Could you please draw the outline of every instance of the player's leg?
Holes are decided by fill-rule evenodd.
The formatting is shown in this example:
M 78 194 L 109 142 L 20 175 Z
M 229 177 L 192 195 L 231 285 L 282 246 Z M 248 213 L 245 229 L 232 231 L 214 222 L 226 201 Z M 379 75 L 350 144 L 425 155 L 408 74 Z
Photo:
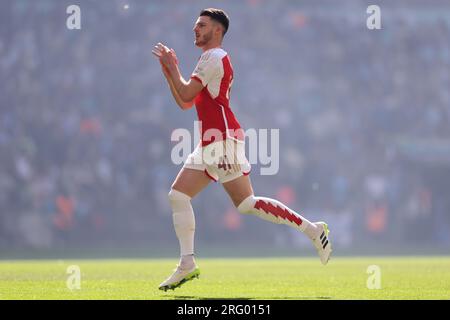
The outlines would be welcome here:
M 289 208 L 280 202 L 270 198 L 254 196 L 253 190 L 249 176 L 243 175 L 231 181 L 222 184 L 240 213 L 248 214 L 252 214 L 270 222 L 280 224 L 284 224 L 298 229 L 307 235 L 313 242 L 318 252 L 323 264 L 327 264 L 331 251 L 331 244 L 328 238 L 328 229 L 326 224 L 322 222 L 312 223 L 298 213 Z
M 173 274 L 160 285 L 160 290 L 174 289 L 189 280 L 199 276 L 199 270 L 195 262 L 194 253 L 195 218 L 191 203 L 191 199 L 205 188 L 209 184 L 210 180 L 203 171 L 184 167 L 179 173 L 174 182 L 168 196 L 172 210 L 172 214 L 174 227 L 180 246 L 180 261 L 177 268 Z
M 178 174 L 173 183 L 171 189 L 176 190 L 185 194 L 192 198 L 194 197 L 204 189 L 206 188 L 211 181 L 211 179 L 206 175 L 204 171 L 200 170 L 183 167 Z
M 316 226 L 303 217 L 280 202 L 270 198 L 254 196 L 253 190 L 249 176 L 242 176 L 231 181 L 222 184 L 240 213 L 253 214 L 261 218 L 277 224 L 286 224 L 294 227 L 306 233 L 311 238 L 316 236 L 318 231 Z
M 191 266 L 195 264 L 193 256 L 194 250 L 195 217 L 191 203 L 191 199 L 204 189 L 208 185 L 211 180 L 207 177 L 203 171 L 187 168 L 182 168 L 172 185 L 169 195 L 169 199 L 172 210 L 173 222 L 175 230 L 180 246 L 180 266 Z

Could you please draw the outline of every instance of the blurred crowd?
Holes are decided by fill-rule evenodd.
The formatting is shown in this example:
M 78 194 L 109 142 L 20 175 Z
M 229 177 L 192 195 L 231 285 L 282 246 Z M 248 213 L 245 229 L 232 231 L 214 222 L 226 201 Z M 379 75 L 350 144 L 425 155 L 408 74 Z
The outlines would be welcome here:
M 258 195 L 275 197 L 312 220 L 327 220 L 332 228 L 338 246 L 349 248 L 380 245 L 394 246 L 426 244 L 450 247 L 450 19 L 450 5 L 437 2 L 427 6 L 413 1 L 403 7 L 382 0 L 382 30 L 369 30 L 366 26 L 366 5 L 360 1 L 347 1 L 322 5 L 318 2 L 250 0 L 221 2 L 231 17 L 231 25 L 223 46 L 230 55 L 235 75 L 230 104 L 244 128 L 280 128 L 280 170 L 275 176 L 260 176 L 258 164 L 254 165 L 251 177 Z M 150 50 L 160 40 L 176 50 L 185 78 L 191 73 L 201 52 L 194 47 L 192 27 L 201 8 L 211 6 L 205 1 L 78 1 L 82 14 L 82 30 L 67 30 L 66 25 L 68 1 L 44 0 L 2 0 L 0 20 L 0 249 L 74 247 L 75 248 L 146 246 L 156 248 L 176 245 L 167 194 L 180 166 L 171 162 L 171 132 L 178 127 L 194 131 L 195 110 L 181 111 L 174 102 Z M 224 246 L 242 245 L 291 247 L 305 245 L 304 237 L 286 227 L 239 215 L 220 185 L 214 185 L 193 201 L 197 219 L 197 241 L 201 244 Z

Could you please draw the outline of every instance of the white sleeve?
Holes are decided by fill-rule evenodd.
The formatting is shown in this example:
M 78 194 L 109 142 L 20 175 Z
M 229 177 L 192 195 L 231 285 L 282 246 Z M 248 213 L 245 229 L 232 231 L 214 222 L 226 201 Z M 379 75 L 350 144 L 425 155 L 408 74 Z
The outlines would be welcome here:
M 191 78 L 195 78 L 201 81 L 202 85 L 205 87 L 210 83 L 212 79 L 219 74 L 220 68 L 221 59 L 216 55 L 208 53 L 201 57 L 193 73 L 192 74 Z

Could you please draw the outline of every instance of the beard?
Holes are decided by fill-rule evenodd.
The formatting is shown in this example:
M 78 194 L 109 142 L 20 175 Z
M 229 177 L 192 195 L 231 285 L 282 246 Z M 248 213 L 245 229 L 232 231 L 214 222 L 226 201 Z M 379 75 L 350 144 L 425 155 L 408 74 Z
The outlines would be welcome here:
M 195 40 L 195 45 L 199 47 L 202 47 L 208 44 L 212 38 L 213 37 L 213 33 L 211 30 L 210 32 L 202 36 L 201 36 Z

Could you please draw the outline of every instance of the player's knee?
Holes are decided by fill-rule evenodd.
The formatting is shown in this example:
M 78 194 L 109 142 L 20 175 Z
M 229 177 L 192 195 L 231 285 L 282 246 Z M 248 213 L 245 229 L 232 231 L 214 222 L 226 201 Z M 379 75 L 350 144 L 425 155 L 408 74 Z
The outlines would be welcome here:
M 174 211 L 178 211 L 183 210 L 190 207 L 191 206 L 190 202 L 191 198 L 187 195 L 177 190 L 173 189 L 172 188 L 168 194 L 168 198 L 172 208 Z
M 252 213 L 253 208 L 254 210 L 254 205 L 256 201 L 255 197 L 253 194 L 242 201 L 237 207 L 237 208 L 240 213 L 247 214 Z
M 168 195 L 169 201 L 190 201 L 191 199 L 188 195 L 172 188 L 169 192 Z

